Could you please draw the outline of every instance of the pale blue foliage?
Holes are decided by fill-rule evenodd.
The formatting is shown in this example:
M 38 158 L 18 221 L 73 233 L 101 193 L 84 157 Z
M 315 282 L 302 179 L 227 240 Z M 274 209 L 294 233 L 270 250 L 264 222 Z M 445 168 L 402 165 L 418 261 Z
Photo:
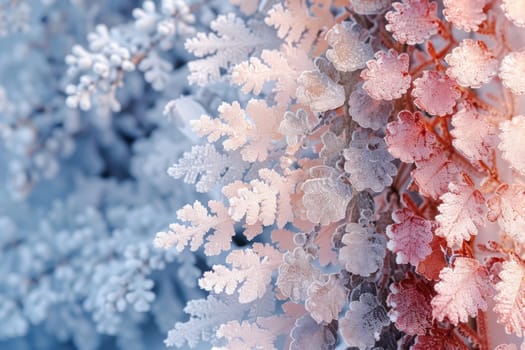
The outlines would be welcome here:
M 201 93 L 188 85 L 186 64 L 190 56 L 183 49 L 184 38 L 189 33 L 206 29 L 213 16 L 229 6 L 222 1 L 113 1 L 22 0 L 0 2 L 0 155 L 0 338 L 0 349 L 162 349 L 166 331 L 186 317 L 182 310 L 188 300 L 205 297 L 196 284 L 208 262 L 200 255 L 155 249 L 152 244 L 153 233 L 168 226 L 180 205 L 200 196 L 190 187 L 168 176 L 166 172 L 194 143 L 178 124 L 163 115 L 163 108 L 169 100 L 181 95 Z M 231 92 L 224 91 L 224 96 L 215 92 L 218 101 Z

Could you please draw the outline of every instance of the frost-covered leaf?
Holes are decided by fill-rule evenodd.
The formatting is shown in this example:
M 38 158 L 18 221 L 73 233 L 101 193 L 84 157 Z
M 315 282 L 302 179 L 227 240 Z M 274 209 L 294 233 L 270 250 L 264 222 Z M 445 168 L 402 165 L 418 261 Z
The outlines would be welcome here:
M 437 152 L 439 153 L 434 153 L 427 159 L 416 161 L 416 169 L 412 171 L 412 176 L 418 187 L 421 194 L 435 199 L 439 198 L 443 194 L 448 191 L 448 184 L 455 180 L 460 171 L 460 169 L 457 164 L 449 159 L 445 152 Z
M 395 157 L 406 163 L 410 163 L 426 159 L 435 151 L 435 147 L 436 140 L 435 136 L 426 129 L 423 123 L 421 113 L 417 112 L 414 113 L 404 110 L 398 113 L 398 120 L 391 122 L 387 125 L 385 140 L 388 146 L 389 152 Z
M 315 113 L 319 113 L 335 109 L 345 103 L 345 94 L 343 86 L 338 84 L 325 74 L 317 70 L 312 71 L 306 71 L 301 74 L 298 79 L 298 85 L 296 93 L 299 103 L 307 106 Z
M 326 1 L 320 0 L 316 0 L 309 3 L 304 0 L 297 1 L 285 1 L 285 4 L 277 3 L 269 10 L 264 22 L 277 30 L 278 37 L 285 40 L 287 44 L 291 46 L 296 45 L 301 47 L 306 50 L 310 50 L 312 45 L 318 38 L 318 34 L 323 28 L 332 27 L 335 23 L 333 14 L 331 12 L 331 6 Z
M 292 252 L 288 252 L 283 255 L 283 262 L 279 268 L 279 273 L 276 284 L 277 286 L 284 296 L 289 297 L 292 301 L 299 302 L 305 300 L 307 296 L 307 291 L 309 286 L 320 278 L 320 271 L 315 268 L 311 264 L 314 258 L 312 255 L 307 253 L 304 249 L 298 247 Z
M 495 196 L 488 200 L 487 203 L 489 210 L 488 215 L 488 219 L 493 222 L 497 220 L 499 225 L 508 236 L 517 242 L 521 243 L 525 243 L 525 236 L 523 233 L 523 229 L 525 226 L 525 187 L 518 185 L 501 184 L 495 191 Z
M 207 271 L 199 281 L 199 286 L 205 290 L 217 293 L 224 293 L 231 295 L 238 289 L 240 303 L 248 303 L 262 297 L 265 293 L 271 281 L 272 272 L 280 265 L 283 256 L 276 250 L 268 245 L 263 245 L 259 243 L 254 243 L 253 249 L 237 250 L 231 252 L 226 259 L 226 262 L 232 266 L 231 270 L 222 265 L 214 265 L 211 271 Z
M 525 51 L 519 51 L 515 52 L 512 52 L 506 55 L 502 60 L 499 69 L 499 76 L 502 80 L 504 86 L 510 89 L 513 93 L 517 95 L 521 95 L 525 94 Z
M 330 131 L 326 131 L 325 133 L 321 135 L 321 139 L 323 146 L 319 153 L 319 157 L 323 159 L 324 164 L 331 165 L 337 160 L 341 157 L 343 149 L 346 147 L 347 143 L 344 133 L 339 136 Z
M 454 81 L 448 77 L 443 75 L 438 72 L 430 71 L 424 71 L 422 76 L 413 82 L 414 88 L 412 91 L 412 96 L 415 97 L 414 104 L 419 108 L 427 112 L 432 115 L 444 116 L 444 115 L 453 113 L 453 108 L 456 104 L 456 100 L 461 96 L 461 94 Z
M 392 32 L 394 39 L 401 43 L 410 45 L 421 44 L 433 35 L 437 34 L 439 20 L 437 17 L 437 3 L 426 0 L 402 0 L 402 2 L 396 2 L 392 4 L 394 11 L 390 11 L 386 13 L 385 17 L 388 23 L 385 27 L 388 31 Z
M 418 274 L 422 275 L 429 280 L 438 280 L 440 271 L 447 265 L 443 251 L 444 247 L 446 247 L 446 242 L 442 237 L 434 236 L 430 244 L 431 252 L 424 260 L 419 263 L 416 270 Z
M 210 295 L 205 299 L 200 299 L 189 301 L 184 311 L 190 315 L 190 319 L 185 323 L 180 322 L 176 323 L 173 329 L 169 331 L 165 341 L 166 346 L 172 346 L 181 347 L 186 345 L 190 348 L 194 348 L 202 341 L 206 342 L 210 341 L 216 330 L 221 325 L 230 321 L 242 319 L 244 315 L 253 305 L 249 304 L 239 304 L 235 297 Z
M 392 217 L 395 223 L 387 227 L 386 233 L 389 239 L 387 244 L 387 248 L 396 254 L 396 263 L 401 264 L 405 264 L 409 263 L 416 266 L 428 256 L 431 252 L 430 243 L 433 237 L 433 226 L 432 222 L 421 217 L 413 213 L 410 209 L 404 208 L 393 212 Z
M 349 306 L 349 310 L 339 322 L 342 338 L 348 346 L 354 346 L 362 350 L 371 348 L 379 338 L 382 330 L 386 326 L 390 323 L 385 309 L 378 302 L 375 296 L 369 293 L 360 294 L 359 301 L 352 301 Z
M 500 137 L 501 141 L 498 148 L 502 151 L 502 157 L 509 162 L 511 166 L 522 174 L 525 174 L 525 159 L 523 156 L 525 152 L 525 144 L 523 141 L 523 135 L 525 135 L 525 116 L 520 115 L 504 122 L 500 125 L 501 132 Z
M 242 86 L 242 91 L 247 94 L 252 92 L 256 95 L 260 94 L 266 82 L 275 82 L 273 90 L 276 94 L 275 99 L 280 105 L 284 105 L 288 104 L 289 100 L 296 97 L 297 83 L 297 79 L 302 72 L 311 70 L 314 68 L 311 58 L 304 52 L 296 48 L 286 46 L 279 50 L 263 50 L 260 59 L 256 57 L 252 57 L 248 60 L 241 63 L 233 68 L 231 76 L 232 82 Z
M 337 70 L 344 72 L 349 72 L 364 68 L 367 61 L 373 58 L 374 53 L 372 47 L 368 41 L 368 34 L 365 30 L 360 30 L 356 25 L 349 22 L 335 24 L 326 34 L 326 40 L 332 49 L 327 50 L 326 55 L 327 59 L 331 62 Z
M 487 19 L 487 15 L 483 10 L 488 1 L 489 0 L 444 0 L 444 7 L 443 13 L 446 19 L 457 27 L 467 32 L 474 31 L 474 32 L 478 31 L 480 24 Z
M 427 285 L 425 281 L 416 279 L 414 275 L 410 274 L 407 278 L 390 286 L 391 293 L 388 297 L 387 301 L 387 305 L 391 307 L 389 314 L 390 320 L 395 323 L 397 329 L 400 331 L 410 335 L 425 335 L 427 331 L 432 325 L 432 309 L 430 304 L 433 294 L 431 288 Z
M 485 226 L 485 214 L 486 212 L 485 199 L 481 192 L 475 188 L 471 179 L 464 173 L 462 181 L 458 183 L 451 182 L 449 185 L 449 191 L 440 198 L 442 202 L 438 207 L 439 213 L 436 217 L 437 224 L 436 235 L 446 238 L 449 247 L 457 248 L 462 246 L 463 241 L 469 241 L 472 235 L 477 235 L 479 227 Z
M 330 274 L 326 280 L 324 281 L 319 280 L 315 281 L 309 286 L 307 294 L 308 296 L 305 303 L 305 307 L 315 321 L 319 323 L 323 322 L 328 323 L 338 319 L 338 316 L 346 302 L 346 298 L 348 293 L 341 281 L 336 274 Z
M 187 40 L 184 47 L 190 52 L 201 59 L 195 60 L 188 63 L 188 67 L 190 71 L 189 82 L 204 85 L 212 81 L 218 80 L 221 75 L 221 69 L 228 69 L 235 65 L 247 60 L 251 54 L 261 49 L 271 45 L 272 39 L 266 36 L 264 32 L 260 33 L 256 33 L 244 23 L 244 21 L 233 14 L 221 15 L 211 22 L 210 27 L 215 33 L 206 34 L 204 33 L 199 33 L 193 38 Z
M 498 61 L 494 55 L 487 47 L 483 41 L 468 39 L 464 39 L 459 46 L 453 49 L 452 52 L 445 56 L 445 61 L 449 66 L 446 71 L 446 74 L 453 79 L 461 86 L 465 87 L 478 88 L 487 83 L 496 75 L 498 68 Z
M 289 146 L 293 146 L 299 143 L 301 143 L 304 138 L 310 131 L 312 127 L 310 122 L 308 113 L 302 109 L 298 109 L 295 113 L 288 111 L 285 113 L 282 121 L 279 127 L 279 132 L 285 136 L 286 136 L 287 143 Z
M 344 246 L 339 251 L 339 261 L 345 266 L 346 270 L 352 273 L 360 275 L 365 277 L 377 271 L 383 266 L 383 262 L 386 252 L 386 240 L 383 236 L 372 231 L 372 230 L 355 223 L 350 223 L 346 225 L 345 232 L 341 241 Z
M 238 153 L 228 154 L 219 153 L 213 144 L 206 144 L 193 146 L 190 152 L 185 152 L 177 163 L 168 168 L 167 174 L 175 178 L 183 178 L 185 183 L 195 184 L 197 192 L 208 192 L 218 183 L 227 183 L 237 177 L 240 177 L 245 169 L 245 167 Z
M 304 193 L 302 200 L 303 204 L 306 209 L 306 215 L 309 221 L 324 225 L 341 220 L 345 217 L 346 208 L 352 196 L 352 190 L 350 186 L 342 182 L 341 179 L 336 177 L 331 168 L 326 168 L 329 169 L 326 177 L 313 178 L 305 181 L 302 185 L 302 189 Z
M 220 326 L 217 331 L 216 334 L 218 338 L 226 338 L 227 342 L 226 346 L 222 349 L 227 350 L 239 350 L 259 348 L 260 349 L 276 350 L 277 349 L 274 345 L 275 337 L 269 330 L 259 327 L 257 324 L 246 321 L 241 322 L 234 320 Z
M 316 349 L 323 350 L 334 350 L 337 340 L 337 336 L 336 331 L 327 326 L 318 323 L 308 315 L 305 315 L 297 320 L 291 334 L 292 341 L 289 349 L 292 350 Z
M 499 273 L 500 281 L 495 285 L 496 293 L 494 299 L 496 303 L 494 310 L 498 316 L 498 322 L 504 325 L 507 333 L 513 333 L 520 337 L 523 337 L 525 326 L 525 268 L 522 262 L 514 260 L 504 262 L 501 272 Z
M 518 0 L 502 0 L 501 6 L 507 18 L 518 27 L 525 27 L 525 2 Z
M 292 176 L 286 177 L 282 176 L 273 170 L 264 168 L 259 170 L 259 179 L 252 180 L 248 185 L 239 181 L 226 185 L 222 191 L 228 199 L 230 204 L 229 213 L 234 221 L 240 221 L 245 218 L 247 225 L 255 225 L 260 222 L 263 226 L 269 226 L 273 224 L 277 221 L 278 227 L 282 228 L 287 222 L 292 221 L 293 217 L 290 195 L 294 193 L 296 185 Z
M 391 185 L 393 181 L 393 177 L 397 172 L 397 168 L 392 162 L 394 159 L 387 150 L 386 142 L 383 139 L 371 134 L 366 129 L 353 132 L 350 146 L 343 151 L 343 155 L 345 159 L 344 168 L 346 172 L 350 174 L 350 182 L 357 191 L 361 191 L 368 188 L 376 192 L 380 192 L 386 187 Z
M 190 122 L 193 129 L 201 136 L 207 136 L 209 142 L 213 142 L 217 141 L 222 137 L 226 138 L 223 142 L 224 149 L 229 151 L 241 148 L 241 154 L 244 160 L 250 162 L 261 161 L 265 160 L 274 141 L 281 138 L 278 128 L 282 118 L 282 112 L 278 107 L 273 108 L 268 106 L 265 101 L 252 99 L 248 102 L 245 112 L 237 101 L 230 104 L 223 102 L 219 108 L 220 117 L 216 119 L 205 116 Z
M 458 112 L 453 115 L 451 122 L 454 128 L 450 133 L 454 138 L 452 142 L 455 147 L 471 160 L 484 160 L 489 159 L 498 141 L 497 135 L 498 131 L 496 127 L 491 123 L 489 115 L 484 115 L 479 112 L 472 106 L 468 104 L 462 104 L 459 108 Z
M 219 118 L 213 119 L 208 116 L 202 116 L 198 119 L 190 122 L 192 128 L 201 136 L 207 136 L 208 142 L 214 142 L 225 136 L 227 138 L 223 143 L 225 150 L 235 150 L 243 146 L 247 141 L 249 130 L 253 128 L 246 118 L 243 110 L 238 102 L 234 102 L 230 104 L 223 102 L 218 109 L 220 114 Z
M 469 316 L 474 317 L 477 315 L 479 309 L 486 311 L 488 306 L 486 301 L 493 293 L 492 287 L 490 283 L 488 270 L 475 259 L 462 257 L 459 257 L 455 259 L 453 268 L 447 267 L 442 270 L 440 274 L 440 282 L 435 285 L 437 295 L 432 299 L 433 317 L 440 321 L 446 317 L 452 324 L 456 325 L 460 322 L 467 322 Z
M 229 249 L 231 245 L 231 238 L 235 233 L 233 220 L 229 216 L 225 207 L 221 202 L 213 201 L 207 202 L 211 212 L 198 201 L 195 201 L 193 206 L 187 205 L 177 211 L 177 217 L 180 221 L 190 223 L 186 224 L 173 223 L 169 227 L 169 231 L 157 233 L 154 243 L 156 247 L 161 247 L 167 249 L 175 246 L 178 251 L 182 251 L 186 245 L 190 244 L 190 250 L 195 251 L 203 244 L 205 235 L 212 229 L 214 234 L 208 236 L 204 245 L 206 255 L 216 255 L 225 250 Z
M 280 123 L 281 123 L 284 111 L 278 107 L 269 107 L 265 101 L 251 99 L 246 108 L 246 112 L 253 122 L 254 127 L 248 131 L 249 142 L 246 146 L 242 148 L 241 153 L 243 160 L 250 162 L 263 161 L 267 158 L 269 150 L 273 147 L 273 143 L 282 137 L 278 130 Z
M 374 56 L 376 60 L 371 60 L 366 63 L 367 67 L 361 73 L 361 77 L 364 81 L 363 88 L 371 97 L 377 100 L 391 100 L 399 98 L 407 91 L 410 85 L 411 78 L 408 72 L 409 68 L 409 56 L 405 53 L 398 54 L 395 50 L 392 49 L 387 52 L 381 51 L 376 52 Z
M 385 126 L 394 108 L 393 103 L 389 101 L 376 100 L 370 97 L 360 86 L 355 90 L 351 94 L 348 101 L 349 109 L 349 113 L 353 120 L 359 124 L 362 128 L 370 128 L 374 130 L 379 130 Z

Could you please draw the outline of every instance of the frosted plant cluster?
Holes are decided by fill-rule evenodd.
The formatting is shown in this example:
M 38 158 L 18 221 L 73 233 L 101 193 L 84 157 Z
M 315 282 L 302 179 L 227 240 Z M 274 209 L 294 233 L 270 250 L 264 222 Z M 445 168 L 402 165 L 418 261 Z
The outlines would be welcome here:
M 0 0 L 0 178 L 0 349 L 202 349 L 225 350 L 322 349 L 331 350 L 525 349 L 525 180 L 524 141 L 525 4 L 520 0 L 140 0 L 134 1 Z

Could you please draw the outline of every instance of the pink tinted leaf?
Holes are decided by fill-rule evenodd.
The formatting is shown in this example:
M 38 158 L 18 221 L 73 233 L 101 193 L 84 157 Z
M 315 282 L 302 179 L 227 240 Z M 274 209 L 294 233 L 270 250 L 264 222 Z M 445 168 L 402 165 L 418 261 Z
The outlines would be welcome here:
M 385 140 L 388 146 L 388 150 L 394 157 L 398 158 L 402 161 L 408 163 L 425 159 L 429 157 L 434 152 L 435 148 L 436 139 L 434 135 L 427 131 L 422 121 L 422 115 L 418 112 L 413 113 L 404 109 L 404 111 L 399 112 L 397 121 L 390 122 L 387 126 Z
M 399 264 L 405 264 L 409 263 L 416 266 L 428 256 L 431 252 L 430 243 L 434 237 L 432 232 L 433 226 L 432 222 L 414 214 L 410 209 L 403 208 L 396 211 L 391 215 L 396 224 L 388 225 L 386 233 L 389 239 L 387 248 L 396 254 L 396 262 Z
M 485 216 L 486 210 L 485 203 L 485 199 L 481 192 L 475 188 L 470 178 L 465 173 L 461 182 L 449 184 L 449 192 L 445 193 L 441 198 L 442 202 L 438 208 L 440 214 L 436 216 L 436 221 L 439 225 L 436 231 L 436 235 L 446 238 L 449 247 L 460 248 L 464 240 L 468 241 L 472 235 L 477 235 L 479 227 L 485 226 Z
M 388 22 L 385 28 L 393 34 L 394 39 L 403 44 L 413 45 L 422 43 L 437 33 L 439 20 L 437 17 L 437 3 L 426 0 L 402 0 L 402 2 L 396 2 L 391 5 L 395 11 L 390 11 L 384 16 Z
M 240 321 L 231 321 L 221 325 L 216 332 L 217 338 L 225 338 L 227 341 L 227 346 L 221 349 L 235 350 L 239 350 L 257 348 L 263 348 L 269 350 L 274 350 L 278 349 L 274 346 L 275 336 L 271 331 L 260 327 L 257 324 L 246 321 L 238 322 Z
M 416 270 L 418 274 L 419 274 L 430 280 L 438 280 L 440 271 L 446 266 L 446 261 L 442 249 L 446 247 L 446 243 L 444 239 L 435 235 L 430 245 L 431 249 L 431 254 L 427 256 L 424 260 L 419 263 Z
M 513 333 L 520 337 L 523 337 L 525 326 L 525 268 L 521 262 L 513 260 L 503 262 L 503 268 L 499 275 L 501 280 L 495 285 L 496 293 L 494 299 L 496 303 L 494 310 L 498 316 L 498 322 L 504 325 L 507 333 Z
M 487 83 L 496 75 L 498 68 L 498 61 L 492 52 L 490 52 L 483 41 L 477 41 L 470 39 L 464 39 L 459 46 L 455 48 L 444 58 L 449 67 L 446 71 L 446 74 L 453 79 L 461 86 L 465 87 L 478 88 Z
M 525 94 L 525 51 L 519 51 L 515 52 L 512 52 L 506 55 L 501 62 L 499 69 L 499 76 L 502 80 L 504 86 L 510 89 L 513 93 L 517 95 L 521 95 Z
M 242 159 L 249 162 L 262 161 L 266 160 L 269 150 L 273 147 L 273 143 L 282 137 L 278 130 L 284 111 L 278 107 L 269 107 L 265 101 L 252 99 L 247 103 L 246 112 L 254 123 L 253 127 L 248 130 L 249 143 L 244 146 L 241 151 Z
M 525 143 L 523 139 L 525 132 L 525 116 L 514 116 L 510 121 L 503 122 L 500 126 L 501 132 L 500 136 L 501 142 L 498 147 L 502 152 L 502 157 L 509 162 L 511 166 L 522 174 L 525 174 Z
M 334 109 L 344 104 L 345 100 L 345 95 L 343 86 L 338 84 L 325 74 L 316 70 L 312 71 L 306 71 L 301 74 L 298 79 L 298 85 L 296 93 L 299 103 L 306 105 L 315 113 L 319 113 Z
M 445 152 L 439 152 L 433 154 L 427 159 L 416 162 L 416 169 L 412 171 L 412 176 L 422 195 L 437 199 L 443 194 L 448 191 L 448 184 L 454 180 L 461 169 L 456 164 L 456 163 L 449 160 Z
M 347 291 L 336 274 L 331 274 L 326 281 L 314 281 L 308 289 L 308 296 L 306 300 L 305 307 L 310 314 L 311 317 L 319 323 L 323 322 L 328 323 L 339 318 L 339 314 L 346 303 Z
M 471 160 L 484 160 L 489 159 L 497 143 L 497 129 L 491 122 L 488 115 L 483 115 L 477 111 L 474 107 L 468 104 L 462 104 L 456 114 L 454 114 L 451 121 L 454 128 L 451 132 L 454 147 L 461 151 L 465 156 Z
M 279 273 L 276 284 L 283 295 L 291 299 L 292 301 L 299 302 L 306 299 L 308 287 L 320 278 L 320 271 L 314 268 L 311 264 L 314 258 L 312 255 L 307 253 L 304 249 L 298 247 L 292 252 L 286 252 L 283 256 L 283 262 L 279 268 Z
M 374 55 L 375 60 L 371 60 L 366 63 L 367 68 L 361 72 L 361 77 L 364 81 L 363 88 L 371 97 L 377 100 L 391 100 L 399 98 L 407 91 L 410 85 L 411 78 L 408 72 L 409 68 L 409 56 L 405 53 L 399 54 L 392 49 L 387 52 L 379 51 Z
M 419 108 L 427 112 L 432 115 L 444 116 L 453 112 L 453 108 L 456 104 L 456 100 L 461 96 L 456 84 L 452 79 L 442 75 L 438 72 L 430 71 L 424 71 L 422 76 L 413 82 L 414 88 L 412 91 L 412 96 L 415 97 L 414 104 Z
M 523 234 L 525 225 L 525 187 L 518 185 L 501 184 L 498 188 L 494 196 L 486 202 L 489 208 L 488 219 L 493 222 L 497 220 L 499 225 L 508 236 L 517 242 L 521 243 L 525 243 L 525 235 Z
M 440 274 L 441 281 L 434 286 L 437 294 L 432 300 L 433 317 L 442 322 L 446 317 L 452 324 L 456 325 L 460 322 L 467 322 L 469 316 L 474 317 L 477 315 L 479 309 L 486 311 L 488 306 L 487 301 L 488 297 L 492 296 L 493 292 L 489 279 L 489 274 L 487 269 L 474 259 L 461 257 L 455 259 L 453 268 L 447 267 L 442 270 Z
M 411 273 L 408 278 L 396 283 L 392 284 L 390 288 L 391 294 L 388 296 L 387 303 L 391 308 L 389 312 L 390 319 L 395 323 L 397 329 L 410 335 L 424 335 L 432 325 L 432 310 L 430 303 L 433 293 L 431 289 L 426 283 L 421 280 L 417 280 Z
M 374 53 L 371 45 L 367 40 L 367 31 L 361 31 L 354 25 L 349 22 L 335 24 L 326 34 L 326 39 L 332 49 L 327 50 L 326 55 L 327 59 L 332 62 L 337 70 L 344 72 L 349 72 L 364 68 L 367 61 L 371 59 Z
M 487 15 L 484 13 L 483 8 L 489 0 L 444 0 L 444 9 L 443 13 L 446 19 L 457 27 L 467 32 L 474 31 L 478 31 L 480 24 L 487 19 Z
M 507 18 L 514 23 L 517 27 L 525 27 L 525 3 L 521 0 L 503 0 L 501 6 Z

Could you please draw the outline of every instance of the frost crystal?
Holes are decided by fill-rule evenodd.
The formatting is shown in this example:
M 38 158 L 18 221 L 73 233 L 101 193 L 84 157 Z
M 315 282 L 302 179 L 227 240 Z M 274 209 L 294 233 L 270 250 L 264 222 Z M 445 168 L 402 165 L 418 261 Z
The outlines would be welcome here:
M 374 55 L 375 60 L 371 60 L 366 63 L 367 68 L 361 72 L 361 76 L 364 80 L 363 89 L 373 98 L 377 100 L 391 100 L 399 98 L 408 90 L 410 84 L 411 78 L 408 72 L 409 66 L 409 56 L 405 53 L 399 54 L 392 49 L 387 52 L 379 51 Z
M 384 16 L 389 23 L 384 27 L 393 33 L 393 37 L 399 42 L 403 44 L 413 45 L 422 43 L 437 33 L 439 20 L 437 17 L 437 3 L 426 0 L 402 0 L 402 2 L 396 2 L 391 5 L 395 11 L 390 11 Z

